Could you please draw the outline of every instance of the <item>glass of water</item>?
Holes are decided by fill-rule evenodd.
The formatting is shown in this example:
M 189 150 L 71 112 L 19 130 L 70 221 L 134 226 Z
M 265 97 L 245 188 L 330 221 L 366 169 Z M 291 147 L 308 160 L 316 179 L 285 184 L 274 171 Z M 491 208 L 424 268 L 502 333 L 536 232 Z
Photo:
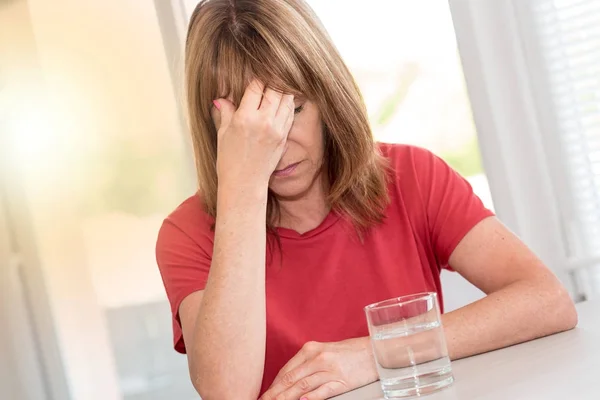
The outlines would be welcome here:
M 454 381 L 441 320 L 439 307 L 436 293 L 420 293 L 387 300 L 369 305 L 365 309 L 372 344 L 383 393 L 386 399 L 391 399 L 428 394 L 448 386 Z

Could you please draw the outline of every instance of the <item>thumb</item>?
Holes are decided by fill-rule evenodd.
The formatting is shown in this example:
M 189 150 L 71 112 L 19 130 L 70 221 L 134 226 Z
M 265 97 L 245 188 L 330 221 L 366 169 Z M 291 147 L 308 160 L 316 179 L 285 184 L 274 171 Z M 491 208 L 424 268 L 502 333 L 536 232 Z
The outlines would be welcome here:
M 224 127 L 228 126 L 236 110 L 234 105 L 227 99 L 220 98 L 213 101 L 214 107 L 218 110 L 218 114 L 220 119 L 220 127 Z

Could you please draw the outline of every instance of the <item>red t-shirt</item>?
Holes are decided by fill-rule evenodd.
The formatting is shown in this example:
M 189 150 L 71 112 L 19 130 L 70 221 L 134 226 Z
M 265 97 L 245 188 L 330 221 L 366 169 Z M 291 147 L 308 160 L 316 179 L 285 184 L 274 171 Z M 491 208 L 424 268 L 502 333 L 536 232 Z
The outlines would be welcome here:
M 287 229 L 279 229 L 283 256 L 268 257 L 266 268 L 266 304 L 267 320 L 265 365 L 261 393 L 268 388 L 281 368 L 307 341 L 332 342 L 369 335 L 363 307 L 374 302 L 394 297 L 426 291 L 436 291 L 441 296 L 440 271 L 447 266 L 450 255 L 467 232 L 483 219 L 492 215 L 473 192 L 471 186 L 443 161 L 426 150 L 412 146 L 381 144 L 380 149 L 390 162 L 391 176 L 388 190 L 391 199 L 384 222 L 371 228 L 360 241 L 351 222 L 331 212 L 316 229 L 303 234 Z M 203 212 L 199 196 L 193 196 L 180 205 L 165 221 L 160 231 L 157 246 L 157 260 L 172 309 L 175 350 L 185 352 L 178 312 L 182 300 L 191 293 L 205 288 L 211 262 L 214 235 L 210 227 L 215 221 Z

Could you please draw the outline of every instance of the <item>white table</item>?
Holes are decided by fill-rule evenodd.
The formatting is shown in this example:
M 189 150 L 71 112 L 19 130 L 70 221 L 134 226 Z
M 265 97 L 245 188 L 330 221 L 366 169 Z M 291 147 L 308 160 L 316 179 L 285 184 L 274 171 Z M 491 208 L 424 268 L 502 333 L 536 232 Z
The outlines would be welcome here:
M 429 400 L 539 400 L 600 400 L 600 301 L 578 303 L 579 323 L 576 329 L 507 348 L 452 362 L 455 381 L 452 386 L 441 391 L 421 398 Z M 336 400 L 378 400 L 384 398 L 378 381 L 372 384 L 337 397 Z

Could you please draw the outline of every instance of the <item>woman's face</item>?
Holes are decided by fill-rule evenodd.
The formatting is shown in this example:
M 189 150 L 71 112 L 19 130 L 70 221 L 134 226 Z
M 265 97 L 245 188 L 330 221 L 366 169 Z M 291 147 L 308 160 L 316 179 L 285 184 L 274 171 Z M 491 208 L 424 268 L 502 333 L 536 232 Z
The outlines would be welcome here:
M 295 102 L 295 110 L 294 121 L 289 133 L 287 141 L 287 148 L 269 181 L 269 188 L 282 199 L 293 199 L 300 198 L 316 185 L 322 184 L 321 180 L 324 151 L 323 129 L 319 110 L 314 103 L 305 99 L 297 98 Z M 215 125 L 218 131 L 220 125 L 220 120 L 218 113 L 213 115 Z
M 313 102 L 303 99 L 296 99 L 295 104 L 295 110 L 294 121 L 289 133 L 287 141 L 287 149 L 271 177 L 268 187 L 281 198 L 294 198 L 301 197 L 316 184 L 321 184 L 320 180 L 323 169 L 324 146 L 322 122 L 318 108 Z

